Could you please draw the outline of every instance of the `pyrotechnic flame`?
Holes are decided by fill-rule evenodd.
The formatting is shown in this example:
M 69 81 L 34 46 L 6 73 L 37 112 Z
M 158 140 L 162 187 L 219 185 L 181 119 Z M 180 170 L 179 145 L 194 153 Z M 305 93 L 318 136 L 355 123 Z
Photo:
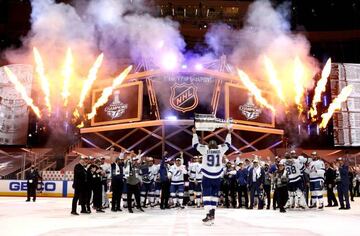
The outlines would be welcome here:
M 40 79 L 40 84 L 45 96 L 45 102 L 47 107 L 49 111 L 50 114 L 51 112 L 50 93 L 50 89 L 49 82 L 45 74 L 45 71 L 43 61 L 40 54 L 36 47 L 33 48 L 34 57 L 36 65 L 36 71 L 38 75 L 39 81 Z
M 341 103 L 346 101 L 349 95 L 351 94 L 353 87 L 352 85 L 349 85 L 344 88 L 343 88 L 341 92 L 333 101 L 329 106 L 328 111 L 325 113 L 321 115 L 322 119 L 322 121 L 320 124 L 319 128 L 325 128 L 327 125 L 332 116 L 335 111 L 341 108 Z
M 62 73 L 62 74 L 64 78 L 63 83 L 63 89 L 62 93 L 61 93 L 64 100 L 64 106 L 66 107 L 68 104 L 68 99 L 70 95 L 70 83 L 73 71 L 73 58 L 71 49 L 69 48 L 67 51 L 66 59 Z
M 84 122 L 81 122 L 78 126 L 77 124 L 77 128 L 79 128 L 79 129 L 84 127 Z
M 294 75 L 293 75 L 295 91 L 295 103 L 298 107 L 299 113 L 300 115 L 303 111 L 302 100 L 303 95 L 305 91 L 304 86 L 305 80 L 305 71 L 304 66 L 301 61 L 300 58 L 296 57 L 294 63 Z
M 249 77 L 246 73 L 239 69 L 237 69 L 239 77 L 242 82 L 249 91 L 253 94 L 255 98 L 259 103 L 265 107 L 269 108 L 274 114 L 275 112 L 275 108 L 270 104 L 267 101 L 263 96 L 262 98 L 261 90 L 251 81 Z
M 282 85 L 280 81 L 277 77 L 277 74 L 273 64 L 271 60 L 266 56 L 265 55 L 264 60 L 265 66 L 267 71 L 269 80 L 275 89 L 279 98 L 280 98 L 282 102 L 286 103 L 285 101 L 285 97 L 283 92 Z
M 80 117 L 80 113 L 79 113 L 78 109 L 75 109 L 74 113 L 73 111 L 73 115 L 75 118 L 79 118 Z
M 111 95 L 114 89 L 122 83 L 126 77 L 130 72 L 132 70 L 132 66 L 129 66 L 117 77 L 113 80 L 112 86 L 106 88 L 102 91 L 102 95 L 101 96 L 92 107 L 92 112 L 87 115 L 89 120 L 93 118 L 96 114 L 98 108 L 105 104 L 108 100 L 108 99 Z
M 316 106 L 321 100 L 321 94 L 326 90 L 326 86 L 328 79 L 329 76 L 331 72 L 331 58 L 329 58 L 322 72 L 321 77 L 317 84 L 312 102 L 312 106 L 310 110 L 310 114 L 313 119 L 317 114 L 318 114 Z
M 87 79 L 84 83 L 81 93 L 80 98 L 78 105 L 79 108 L 82 108 L 86 97 L 93 84 L 97 77 L 97 73 L 102 63 L 103 59 L 103 53 L 99 55 L 96 60 L 89 72 Z
M 14 84 L 15 88 L 20 94 L 23 100 L 25 101 L 28 106 L 30 106 L 38 118 L 41 118 L 41 116 L 39 108 L 33 104 L 33 100 L 28 96 L 25 88 L 20 82 L 17 77 L 8 67 L 4 66 L 4 70 L 7 75 L 7 76 L 12 83 Z

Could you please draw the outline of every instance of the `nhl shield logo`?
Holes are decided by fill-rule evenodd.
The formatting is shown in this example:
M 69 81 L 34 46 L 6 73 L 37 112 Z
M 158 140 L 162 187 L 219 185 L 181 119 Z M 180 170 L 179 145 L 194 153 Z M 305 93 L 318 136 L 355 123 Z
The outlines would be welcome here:
M 185 84 L 187 83 L 179 84 L 175 83 L 171 88 L 170 104 L 172 108 L 178 111 L 180 111 L 184 113 L 188 111 L 190 111 L 197 107 L 199 101 L 197 93 L 197 87 L 193 84 Z

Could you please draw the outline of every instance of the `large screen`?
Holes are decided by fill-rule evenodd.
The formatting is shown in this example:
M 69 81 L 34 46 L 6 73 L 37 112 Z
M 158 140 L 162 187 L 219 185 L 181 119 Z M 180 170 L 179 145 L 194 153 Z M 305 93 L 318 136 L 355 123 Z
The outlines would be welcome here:
M 122 123 L 127 122 L 140 121 L 142 117 L 143 91 L 143 86 L 142 82 L 136 82 L 132 83 L 125 84 L 114 90 L 107 103 L 100 107 L 97 111 L 97 115 L 92 119 L 91 124 L 92 126 L 112 124 Z M 92 101 L 93 105 L 100 96 L 101 96 L 103 89 L 98 89 L 93 90 Z
M 172 116 L 182 119 L 194 118 L 194 113 L 199 113 L 210 114 L 212 111 L 211 104 L 213 93 L 215 79 L 210 77 L 188 73 L 182 73 L 178 74 L 173 74 L 163 75 L 152 79 L 157 98 L 160 111 L 160 115 L 162 119 Z
M 225 118 L 232 118 L 235 123 L 239 123 L 243 124 L 270 127 L 275 127 L 275 118 L 274 114 L 271 110 L 264 107 L 259 104 L 255 99 L 251 93 L 243 86 L 227 83 L 225 85 Z M 263 95 L 270 102 L 272 98 L 272 94 L 264 92 Z
M 29 110 L 27 105 L 21 97 L 20 93 L 17 92 L 13 84 L 8 79 L 2 66 L 0 69 L 0 145 L 25 145 L 27 141 L 28 121 Z M 27 94 L 31 97 L 31 89 L 33 77 L 33 70 L 32 66 L 28 65 L 13 64 L 7 66 L 17 77 L 26 89 Z
M 338 112 L 334 114 L 333 120 L 334 142 L 335 146 L 360 146 L 360 64 L 333 64 L 333 69 L 331 77 L 331 95 L 333 100 L 339 93 L 342 89 L 348 85 L 353 85 L 353 90 L 349 97 L 347 101 L 342 104 L 341 108 Z

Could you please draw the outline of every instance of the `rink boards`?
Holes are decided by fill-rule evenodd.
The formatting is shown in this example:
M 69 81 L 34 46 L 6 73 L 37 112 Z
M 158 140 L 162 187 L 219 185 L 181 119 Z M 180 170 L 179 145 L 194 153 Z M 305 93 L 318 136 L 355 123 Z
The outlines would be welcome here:
M 44 181 L 38 184 L 37 193 L 37 197 L 72 197 L 74 192 L 72 187 L 73 181 Z M 0 180 L 0 196 L 27 196 L 27 180 Z

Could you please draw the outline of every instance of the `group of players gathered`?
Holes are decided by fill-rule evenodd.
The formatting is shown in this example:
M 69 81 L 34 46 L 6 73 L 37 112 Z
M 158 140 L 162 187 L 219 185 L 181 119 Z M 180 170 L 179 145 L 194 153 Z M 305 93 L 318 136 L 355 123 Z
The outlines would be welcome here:
M 76 210 L 78 203 L 81 207 L 81 213 L 87 214 L 91 213 L 91 207 L 98 212 L 103 213 L 105 208 L 109 208 L 114 212 L 122 211 L 122 207 L 127 209 L 132 214 L 134 205 L 140 211 L 144 211 L 144 208 L 160 206 L 160 209 L 194 207 L 204 207 L 207 216 L 202 221 L 209 226 L 214 223 L 216 206 L 220 205 L 227 207 L 270 209 L 273 198 L 272 206 L 274 210 L 278 208 L 282 212 L 286 212 L 286 208 L 298 208 L 302 209 L 311 208 L 323 209 L 324 205 L 323 197 L 324 187 L 326 186 L 329 207 L 340 205 L 340 209 L 350 209 L 349 194 L 350 183 L 348 162 L 340 157 L 335 163 L 324 163 L 314 151 L 310 157 L 303 155 L 297 155 L 295 151 L 285 154 L 283 158 L 279 156 L 275 157 L 275 162 L 267 163 L 256 157 L 251 161 L 247 159 L 243 160 L 239 157 L 232 161 L 228 160 L 225 154 L 231 143 L 231 129 L 226 137 L 224 144 L 219 145 L 213 140 L 207 145 L 200 144 L 195 128 L 193 131 L 193 147 L 201 154 L 193 157 L 185 166 L 182 152 L 179 157 L 169 158 L 165 151 L 159 164 L 155 164 L 153 157 L 144 157 L 140 151 L 137 153 L 124 151 L 110 163 L 107 159 L 81 156 L 79 164 L 75 165 L 73 187 L 75 191 L 72 206 L 72 215 L 78 215 Z M 337 188 L 339 204 L 334 194 L 333 188 Z M 111 204 L 108 198 L 108 192 L 112 193 Z

